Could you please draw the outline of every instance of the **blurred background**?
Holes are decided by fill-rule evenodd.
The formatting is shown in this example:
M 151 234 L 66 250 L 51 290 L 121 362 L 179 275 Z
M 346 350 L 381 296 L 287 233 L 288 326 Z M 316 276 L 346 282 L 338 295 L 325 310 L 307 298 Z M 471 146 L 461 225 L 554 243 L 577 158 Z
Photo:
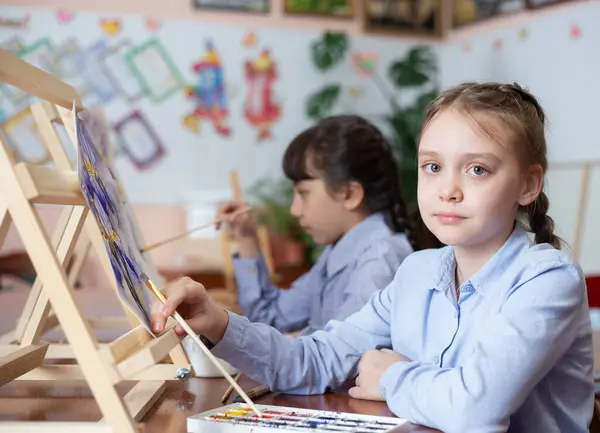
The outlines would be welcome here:
M 0 5 L 0 46 L 70 83 L 78 90 L 86 107 L 97 109 L 104 116 L 110 154 L 147 245 L 174 236 L 213 219 L 219 202 L 233 197 L 238 185 L 244 198 L 260 206 L 279 283 L 283 285 L 309 267 L 319 253 L 288 215 L 292 188 L 283 178 L 279 161 L 291 138 L 325 115 L 354 112 L 371 120 L 385 131 L 403 167 L 403 185 L 407 199 L 415 205 L 414 149 L 424 106 L 443 88 L 468 80 L 517 81 L 538 96 L 548 116 L 549 171 L 547 189 L 558 231 L 587 274 L 591 305 L 600 305 L 600 255 L 596 252 L 600 241 L 600 148 L 597 135 L 600 65 L 600 1 L 504 0 L 165 0 L 3 0 Z M 217 231 L 208 228 L 150 251 L 150 258 L 166 279 L 191 273 L 208 285 L 222 286 L 227 258 Z M 0 87 L 0 132 L 20 160 L 43 163 L 49 159 L 28 108 L 36 100 L 9 85 Z M 25 299 L 19 287 L 30 284 L 35 276 L 17 234 L 12 229 L 0 251 L 0 294 Z M 87 254 L 78 283 L 80 289 L 94 291 L 109 285 L 94 254 Z M 39 206 L 40 214 L 50 231 L 60 211 L 50 206 Z M 5 331 L 14 325 L 14 317 L 4 319 Z

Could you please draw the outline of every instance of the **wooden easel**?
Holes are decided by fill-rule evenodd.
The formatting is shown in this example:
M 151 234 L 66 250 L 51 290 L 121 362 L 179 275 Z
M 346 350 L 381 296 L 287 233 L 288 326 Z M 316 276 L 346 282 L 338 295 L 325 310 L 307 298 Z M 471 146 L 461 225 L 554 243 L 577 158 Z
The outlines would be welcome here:
M 73 146 L 75 146 L 75 133 L 68 125 L 70 121 L 71 111 L 58 107 L 46 101 L 32 105 L 31 109 L 43 140 L 51 156 L 52 160 L 58 168 L 71 169 L 71 163 L 53 124 L 62 123 L 65 127 Z M 50 313 L 47 297 L 41 297 L 41 281 L 38 277 L 34 285 L 14 333 L 13 342 L 23 345 L 31 344 L 39 340 L 43 334 L 58 325 L 55 314 Z M 89 216 L 86 221 L 86 226 L 88 237 L 84 250 L 89 251 L 89 246 L 92 245 L 111 284 L 116 294 L 117 288 L 116 281 L 96 222 L 93 217 Z M 125 330 L 134 328 L 139 325 L 138 320 L 124 306 L 125 318 L 117 317 L 102 317 L 89 319 L 92 328 L 99 329 Z M 167 379 L 174 377 L 176 371 L 179 367 L 188 368 L 190 363 L 182 347 L 175 347 L 170 355 L 173 364 L 171 373 L 166 370 Z M 51 344 L 46 355 L 46 359 L 68 359 L 73 358 L 73 353 L 69 346 L 64 344 Z M 82 254 L 78 256 L 70 270 L 69 277 L 70 285 L 75 283 L 86 255 Z M 53 244 L 57 243 L 64 229 L 69 214 L 64 212 L 57 224 Z M 148 271 L 154 275 L 154 280 L 158 280 L 157 272 L 152 263 L 148 262 L 152 268 Z M 142 239 L 137 224 L 133 224 L 136 237 Z M 6 347 L 0 347 L 1 353 L 6 351 Z M 66 117 L 68 122 L 63 122 Z
M 19 234 L 40 280 L 40 295 L 36 304 L 36 310 L 46 316 L 51 304 L 57 321 L 65 333 L 77 364 L 73 365 L 44 365 L 44 359 L 49 346 L 33 338 L 31 343 L 22 343 L 20 349 L 0 358 L 0 385 L 16 380 L 86 380 L 104 418 L 98 422 L 83 423 L 57 422 L 0 422 L 0 433 L 37 432 L 98 432 L 131 433 L 141 431 L 137 424 L 166 388 L 165 371 L 173 378 L 173 365 L 157 364 L 181 344 L 173 328 L 173 320 L 162 335 L 155 337 L 140 325 L 103 347 L 99 346 L 89 322 L 83 315 L 75 299 L 73 286 L 63 268 L 73 250 L 84 226 L 89 211 L 79 185 L 77 172 L 66 166 L 49 167 L 16 162 L 6 144 L 0 138 L 0 234 L 5 234 L 11 218 Z M 70 109 L 74 103 L 79 110 L 83 109 L 78 95 L 72 87 L 5 51 L 0 49 L 0 80 L 49 102 Z M 64 206 L 63 233 L 55 233 L 56 246 L 52 244 L 34 207 L 37 202 Z M 115 385 L 124 380 L 140 381 L 124 398 L 118 394 Z M 30 323 L 37 321 L 33 314 Z

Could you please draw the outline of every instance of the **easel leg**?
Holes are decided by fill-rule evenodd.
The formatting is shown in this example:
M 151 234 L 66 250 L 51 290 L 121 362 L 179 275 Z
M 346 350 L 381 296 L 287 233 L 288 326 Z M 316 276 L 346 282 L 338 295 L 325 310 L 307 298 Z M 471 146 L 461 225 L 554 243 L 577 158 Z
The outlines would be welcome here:
M 45 291 L 49 296 L 52 307 L 60 319 L 62 327 L 73 350 L 87 382 L 108 424 L 112 426 L 114 432 L 125 433 L 135 433 L 136 429 L 124 403 L 116 391 L 106 366 L 98 355 L 98 346 L 89 325 L 83 316 L 68 285 L 67 279 L 63 268 L 56 257 L 56 253 L 43 229 L 41 221 L 21 189 L 19 181 L 9 162 L 10 158 L 7 154 L 8 149 L 0 144 L 0 185 L 6 198 L 6 203 L 25 247 L 39 276 L 44 281 Z M 82 218 L 74 231 L 73 244 L 80 234 L 88 208 L 83 207 Z
M 47 309 L 46 305 L 42 305 L 38 306 L 43 287 L 41 278 L 37 276 L 31 290 L 22 313 L 17 324 L 13 337 L 14 341 L 21 343 L 26 332 L 28 325 L 30 325 L 32 316 L 37 307 L 43 311 Z M 66 207 L 61 213 L 52 237 L 52 246 L 56 249 L 63 237 L 73 211 L 73 207 Z M 49 310 L 43 314 L 37 313 L 37 319 L 41 321 L 39 324 L 41 330 L 44 326 L 44 322 Z M 31 334 L 32 330 L 29 330 L 31 339 Z

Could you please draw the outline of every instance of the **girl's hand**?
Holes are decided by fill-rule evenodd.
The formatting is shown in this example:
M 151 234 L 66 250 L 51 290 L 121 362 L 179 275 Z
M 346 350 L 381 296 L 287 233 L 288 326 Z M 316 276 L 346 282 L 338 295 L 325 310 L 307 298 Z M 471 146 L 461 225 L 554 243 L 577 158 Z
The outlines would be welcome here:
M 383 401 L 384 399 L 379 390 L 379 384 L 381 377 L 388 368 L 397 362 L 408 361 L 408 359 L 402 355 L 386 348 L 381 350 L 371 350 L 364 353 L 359 363 L 359 374 L 356 380 L 356 386 L 349 389 L 349 395 L 354 398 L 368 400 L 374 400 Z
M 202 334 L 214 344 L 221 340 L 228 326 L 228 313 L 214 304 L 208 295 L 203 285 L 187 277 L 183 277 L 162 292 L 167 299 L 164 305 L 157 299 L 152 299 L 151 310 L 151 321 L 154 332 L 159 333 L 163 331 L 167 318 L 177 310 L 196 334 Z M 175 330 L 178 335 L 186 335 L 183 329 L 178 323 Z
M 256 238 L 256 225 L 250 211 L 242 212 L 243 209 L 250 208 L 247 203 L 240 201 L 228 201 L 220 206 L 217 213 L 217 218 L 219 221 L 215 226 L 219 230 L 224 222 L 230 227 L 232 235 L 235 239 Z

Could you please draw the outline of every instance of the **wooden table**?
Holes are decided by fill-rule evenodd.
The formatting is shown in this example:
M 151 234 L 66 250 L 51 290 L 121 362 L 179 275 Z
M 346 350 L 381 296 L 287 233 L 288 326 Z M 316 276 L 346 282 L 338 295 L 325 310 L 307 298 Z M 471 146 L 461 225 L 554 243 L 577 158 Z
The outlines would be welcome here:
M 49 382 L 35 382 L 15 381 L 0 388 L 0 420 L 75 421 L 98 421 L 102 416 L 87 387 L 80 382 L 67 385 L 56 386 Z M 221 397 L 229 385 L 223 378 L 207 379 L 193 378 L 186 382 L 172 381 L 159 401 L 141 421 L 146 425 L 145 433 L 186 433 L 186 417 L 220 406 Z M 255 401 L 258 403 L 312 409 L 319 409 L 382 416 L 393 416 L 384 403 L 352 399 L 346 394 L 331 394 L 312 396 L 301 396 L 277 394 L 269 394 Z M 433 433 L 439 431 L 409 424 L 396 430 L 397 433 Z M 242 378 L 239 384 L 247 391 L 256 385 L 252 380 Z M 119 385 L 118 390 L 124 395 L 134 383 L 127 383 Z M 230 397 L 229 402 L 237 395 L 234 391 Z

